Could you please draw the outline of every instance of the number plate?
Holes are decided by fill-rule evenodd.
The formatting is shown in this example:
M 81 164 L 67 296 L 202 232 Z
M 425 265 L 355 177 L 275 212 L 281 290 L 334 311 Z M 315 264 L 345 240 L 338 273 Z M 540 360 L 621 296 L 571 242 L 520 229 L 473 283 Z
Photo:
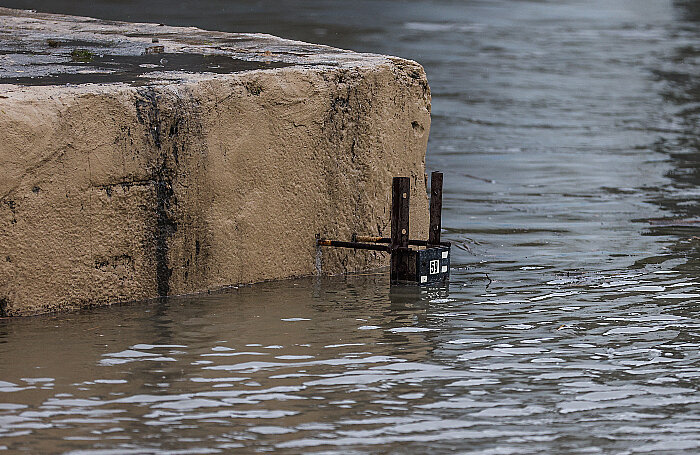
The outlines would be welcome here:
M 438 260 L 431 260 L 429 264 L 429 272 L 431 275 L 440 273 L 440 261 Z

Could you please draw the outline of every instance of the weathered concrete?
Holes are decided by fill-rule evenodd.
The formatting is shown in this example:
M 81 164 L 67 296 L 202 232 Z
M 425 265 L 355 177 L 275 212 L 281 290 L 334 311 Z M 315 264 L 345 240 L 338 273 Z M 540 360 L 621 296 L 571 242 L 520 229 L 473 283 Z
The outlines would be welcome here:
M 415 62 L 373 54 L 363 54 L 257 34 L 233 34 L 146 24 L 132 24 L 0 9 L 0 315 L 23 315 L 208 290 L 234 284 L 314 274 L 314 234 L 347 239 L 353 233 L 388 235 L 392 175 L 412 176 L 412 236 L 427 236 L 424 160 L 430 120 L 430 93 L 423 69 Z M 387 258 L 378 252 L 324 251 L 324 272 L 335 273 L 387 265 Z

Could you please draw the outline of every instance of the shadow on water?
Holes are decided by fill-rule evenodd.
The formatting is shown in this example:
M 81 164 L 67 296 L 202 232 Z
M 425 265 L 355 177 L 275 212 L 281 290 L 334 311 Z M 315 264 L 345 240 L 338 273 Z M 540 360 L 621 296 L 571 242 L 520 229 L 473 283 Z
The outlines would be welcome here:
M 682 20 L 690 22 L 700 22 L 700 5 L 696 1 L 692 0 L 674 0 L 673 2 Z
M 673 168 L 665 174 L 671 183 L 651 195 L 651 200 L 673 216 L 652 220 L 648 235 L 668 236 L 678 239 L 669 248 L 669 255 L 684 260 L 677 268 L 693 278 L 700 269 L 700 168 L 700 93 L 700 76 L 697 63 L 700 59 L 700 35 L 697 29 L 689 24 L 700 22 L 700 3 L 691 1 L 674 1 L 676 11 L 683 22 L 678 27 L 679 44 L 670 50 L 660 66 L 651 71 L 659 86 L 659 92 L 668 107 L 665 119 L 669 132 L 659 136 L 655 144 L 655 150 L 667 156 Z M 647 263 L 654 258 L 646 258 Z

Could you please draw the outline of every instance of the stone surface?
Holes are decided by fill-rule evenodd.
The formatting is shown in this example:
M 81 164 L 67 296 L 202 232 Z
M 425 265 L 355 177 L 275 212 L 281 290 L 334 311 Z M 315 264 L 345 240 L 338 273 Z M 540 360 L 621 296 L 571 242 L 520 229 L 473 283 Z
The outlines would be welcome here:
M 351 234 L 388 235 L 392 175 L 412 176 L 412 237 L 427 237 L 427 204 L 424 160 L 430 120 L 430 94 L 423 68 L 415 62 L 373 54 L 363 54 L 257 34 L 234 34 L 146 24 L 123 23 L 0 8 L 0 316 L 24 315 L 209 290 L 236 284 L 315 274 L 315 234 L 347 240 Z M 388 257 L 383 253 L 345 250 L 323 250 L 323 273 L 341 273 L 386 265 Z

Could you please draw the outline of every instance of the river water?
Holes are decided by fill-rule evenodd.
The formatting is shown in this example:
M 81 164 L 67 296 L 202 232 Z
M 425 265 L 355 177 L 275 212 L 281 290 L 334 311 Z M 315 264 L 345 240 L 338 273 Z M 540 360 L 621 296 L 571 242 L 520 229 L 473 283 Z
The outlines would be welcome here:
M 116 306 L 77 313 L 0 321 L 0 449 L 18 453 L 325 453 L 608 454 L 700 452 L 700 230 L 687 221 L 700 218 L 697 163 L 700 159 L 700 4 L 694 0 L 430 1 L 183 1 L 174 6 L 164 0 L 63 2 L 5 1 L 8 6 L 139 21 L 152 21 L 232 31 L 258 31 L 364 51 L 387 53 L 415 59 L 425 66 L 433 93 L 433 120 L 427 160 L 428 168 L 445 171 L 444 238 L 453 242 L 452 279 L 448 289 L 390 289 L 386 271 L 356 276 L 294 280 L 243 287 L 222 294 L 170 299 L 165 302 Z

